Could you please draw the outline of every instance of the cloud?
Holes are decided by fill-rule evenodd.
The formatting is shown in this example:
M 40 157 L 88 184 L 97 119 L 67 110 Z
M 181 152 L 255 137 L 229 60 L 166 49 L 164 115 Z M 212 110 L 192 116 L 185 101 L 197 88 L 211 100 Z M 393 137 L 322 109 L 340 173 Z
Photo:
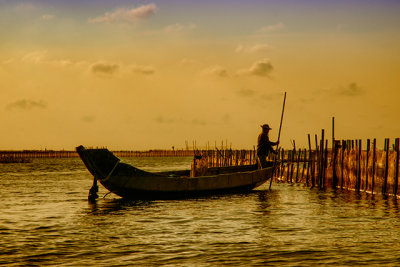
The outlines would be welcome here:
M 95 63 L 90 66 L 90 71 L 95 74 L 100 74 L 111 75 L 115 73 L 119 68 L 120 67 L 118 64 L 110 63 Z
M 354 83 L 350 83 L 348 86 L 340 88 L 336 90 L 337 94 L 345 96 L 357 96 L 365 94 L 365 90 L 355 83 L 353 82 Z
M 194 118 L 190 120 L 185 120 L 181 118 L 176 118 L 168 117 L 170 118 L 164 117 L 162 114 L 154 119 L 155 121 L 156 122 L 160 124 L 190 124 L 198 126 L 202 126 L 207 125 L 207 122 L 204 120 L 196 118 Z
M 42 63 L 45 59 L 47 55 L 48 52 L 44 50 L 42 51 L 34 51 L 27 54 L 22 57 L 22 61 L 25 62 L 29 62 L 37 64 Z
M 254 96 L 256 92 L 254 90 L 250 89 L 247 89 L 244 88 L 240 89 L 238 92 L 237 90 L 238 95 L 245 97 L 249 97 Z
M 265 44 L 256 44 L 252 46 L 247 46 L 247 47 L 241 44 L 240 45 L 239 44 L 235 50 L 235 52 L 240 53 L 244 52 L 245 53 L 250 53 L 265 52 L 271 49 L 269 45 Z
M 143 5 L 136 8 L 120 8 L 112 12 L 107 12 L 102 16 L 97 17 L 89 19 L 89 23 L 113 23 L 130 22 L 130 23 L 145 19 L 156 13 L 158 7 L 153 3 L 147 5 Z
M 285 25 L 284 24 L 280 22 L 281 23 L 273 24 L 275 25 L 270 25 L 263 27 L 258 31 L 262 33 L 276 32 L 281 30 L 285 28 Z
M 176 119 L 172 118 L 165 118 L 165 117 L 161 115 L 156 118 L 155 119 L 156 122 L 162 124 L 169 124 L 176 123 L 177 121 Z
M 24 99 L 20 99 L 22 100 L 18 100 L 7 105 L 6 108 L 8 110 L 30 110 L 36 108 L 43 109 L 47 108 L 47 104 L 42 100 L 37 101 Z
M 8 59 L 3 61 L 2 64 L 6 65 L 11 64 L 13 64 L 16 60 L 14 58 L 10 58 Z
M 14 10 L 18 12 L 21 12 L 26 13 L 31 12 L 37 9 L 36 8 L 36 7 L 31 4 L 25 3 L 21 3 L 23 4 L 20 4 L 16 6 L 15 6 Z
M 251 75 L 263 77 L 269 77 L 269 75 L 273 70 L 274 68 L 270 62 L 269 59 L 263 59 L 261 60 L 256 62 L 248 69 L 239 70 L 237 73 L 239 75 Z
M 138 73 L 145 75 L 151 75 L 155 73 L 155 69 L 153 67 L 149 66 L 133 66 L 132 68 L 133 72 Z
M 353 82 L 345 86 L 340 86 L 315 90 L 314 93 L 319 96 L 323 96 L 330 97 L 334 96 L 347 97 L 355 97 L 363 95 L 366 93 L 366 90 L 358 85 L 357 83 Z
M 84 116 L 83 115 L 82 120 L 87 123 L 91 123 L 95 121 L 96 117 L 91 115 L 86 115 L 88 116 Z
M 207 125 L 207 122 L 203 120 L 195 118 L 191 121 L 192 124 L 200 126 L 204 126 Z
M 180 62 L 179 64 L 184 65 L 191 65 L 195 63 L 196 63 L 196 61 L 192 59 L 188 58 L 183 58 Z
M 229 114 L 225 114 L 222 118 L 222 122 L 225 123 L 230 123 L 231 121 L 231 116 Z
M 18 59 L 11 59 L 3 62 L 3 64 L 10 64 L 15 63 L 19 61 L 23 63 L 29 63 L 38 64 L 49 65 L 58 67 L 75 66 L 82 65 L 82 62 L 75 62 L 68 59 L 52 59 L 52 58 L 48 56 L 48 51 L 44 50 L 37 50 L 39 51 L 34 51 L 27 53 L 20 58 Z
M 46 14 L 42 15 L 41 19 L 47 21 L 49 21 L 55 18 L 55 16 L 50 14 Z
M 228 72 L 224 67 L 216 65 L 217 66 L 212 66 L 208 68 L 203 71 L 203 74 L 208 75 L 215 75 L 219 77 L 229 77 Z
M 82 64 L 82 62 L 75 63 L 70 60 L 66 59 L 63 59 L 59 60 L 53 61 L 54 64 L 58 66 L 64 67 L 76 65 Z
M 169 35 L 174 34 L 174 35 L 183 34 L 184 32 L 194 30 L 197 26 L 194 24 L 187 25 L 177 24 L 171 24 L 164 28 L 164 32 Z

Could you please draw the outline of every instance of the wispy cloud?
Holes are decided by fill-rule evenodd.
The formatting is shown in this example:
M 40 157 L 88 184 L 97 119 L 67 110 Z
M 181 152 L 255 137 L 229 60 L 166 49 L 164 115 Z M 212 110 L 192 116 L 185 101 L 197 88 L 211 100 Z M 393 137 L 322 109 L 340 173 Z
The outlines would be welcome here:
M 101 60 L 95 61 L 89 61 L 83 60 L 79 61 L 75 61 L 67 59 L 52 59 L 51 56 L 48 56 L 48 52 L 44 50 L 39 50 L 27 53 L 18 59 L 11 58 L 0 63 L 0 64 L 7 65 L 16 64 L 20 62 L 27 64 L 42 65 L 50 67 L 67 68 L 75 68 L 84 69 L 88 71 L 93 74 L 106 76 L 110 76 L 114 75 L 119 72 L 124 75 L 129 74 L 135 73 L 145 75 L 152 75 L 156 73 L 156 68 L 150 65 L 123 64 L 121 63 L 109 62 Z
M 241 44 L 239 44 L 235 50 L 235 52 L 240 53 L 250 53 L 265 52 L 270 50 L 271 48 L 269 45 L 265 44 L 256 44 L 252 46 L 245 46 Z
M 161 115 L 157 117 L 156 116 L 155 120 L 157 123 L 164 124 L 170 124 L 175 123 L 178 121 L 174 118 L 167 118 Z
M 143 66 L 135 65 L 131 67 L 133 72 L 145 75 L 151 75 L 155 73 L 155 69 L 151 66 Z
M 239 96 L 246 97 L 251 97 L 255 95 L 256 94 L 255 90 L 242 88 L 243 89 L 238 90 L 237 93 Z
M 177 23 L 178 24 L 173 24 L 169 25 L 164 28 L 164 32 L 169 35 L 180 35 L 192 30 L 196 29 L 197 26 L 194 24 L 185 25 Z
M 344 87 L 341 87 L 335 90 L 336 93 L 340 95 L 353 97 L 351 96 L 357 96 L 365 94 L 365 90 L 356 83 L 354 82 L 353 82 L 348 85 Z
M 82 120 L 87 123 L 91 123 L 95 121 L 96 117 L 91 115 L 87 115 L 85 116 L 84 117 L 83 115 Z
M 119 8 L 114 11 L 110 12 L 106 12 L 103 16 L 99 16 L 94 18 L 90 18 L 89 21 L 91 23 L 115 23 L 128 22 L 130 23 L 145 19 L 156 13 L 157 9 L 156 4 L 152 3 L 150 4 L 144 5 L 134 8 Z
M 237 73 L 239 75 L 251 75 L 263 77 L 269 77 L 270 73 L 272 72 L 274 68 L 269 59 L 262 59 L 262 60 L 255 62 L 250 68 L 246 69 L 239 70 Z
M 224 67 L 217 65 L 215 66 L 211 66 L 205 69 L 202 73 L 205 75 L 214 75 L 220 77 L 228 77 L 228 71 Z
M 196 118 L 192 119 L 191 123 L 195 125 L 202 126 L 208 125 L 206 124 L 208 123 L 204 120 Z
M 162 114 L 154 119 L 156 123 L 163 124 L 190 124 L 198 126 L 202 126 L 207 125 L 207 122 L 204 120 L 196 118 L 194 118 L 190 120 L 186 120 L 181 118 L 165 117 Z
M 222 118 L 221 121 L 224 123 L 230 123 L 231 121 L 231 116 L 229 114 L 225 114 Z
M 39 51 L 34 51 L 26 54 L 22 57 L 21 61 L 24 62 L 28 62 L 37 64 L 42 63 L 44 62 L 48 52 L 46 50 L 43 50 Z
M 120 66 L 117 64 L 113 63 L 109 63 L 99 62 L 100 63 L 95 63 L 90 66 L 90 71 L 95 74 L 110 75 L 114 74 L 119 68 Z
M 190 58 L 184 58 L 178 63 L 181 65 L 194 65 L 192 64 L 196 63 L 196 61 Z
M 49 14 L 45 14 L 41 16 L 41 19 L 47 21 L 53 20 L 55 17 L 55 15 Z
M 259 32 L 264 33 L 276 32 L 281 30 L 285 28 L 285 25 L 283 23 L 279 22 L 280 23 L 275 24 L 262 27 L 259 31 Z
M 342 85 L 334 87 L 329 88 L 321 89 L 314 91 L 315 95 L 318 95 L 330 97 L 334 96 L 337 97 L 354 97 L 361 96 L 365 94 L 366 94 L 366 90 L 355 82 L 352 82 L 346 85 Z
M 31 12 L 37 9 L 36 8 L 34 5 L 27 3 L 22 3 L 15 6 L 14 10 L 18 12 L 22 12 L 24 13 Z
M 29 110 L 37 108 L 42 109 L 43 109 L 47 108 L 47 104 L 42 100 L 36 101 L 34 100 L 22 99 L 8 104 L 6 107 L 7 110 Z

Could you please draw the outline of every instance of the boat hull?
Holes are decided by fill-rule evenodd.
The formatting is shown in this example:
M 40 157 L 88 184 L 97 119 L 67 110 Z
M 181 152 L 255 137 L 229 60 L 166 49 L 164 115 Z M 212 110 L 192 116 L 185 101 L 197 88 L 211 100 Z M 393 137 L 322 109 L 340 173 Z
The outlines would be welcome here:
M 183 198 L 189 198 L 210 195 L 243 192 L 248 192 L 264 183 L 272 176 L 273 171 L 273 167 L 259 169 L 254 165 L 241 166 L 221 168 L 210 168 L 205 176 L 195 177 L 189 177 L 189 171 L 182 171 L 162 173 L 152 173 L 141 170 L 125 163 L 120 163 L 118 159 L 109 151 L 105 149 L 86 149 L 81 146 L 76 149 L 78 153 L 88 169 L 103 186 L 110 191 L 124 198 L 135 199 L 160 199 Z

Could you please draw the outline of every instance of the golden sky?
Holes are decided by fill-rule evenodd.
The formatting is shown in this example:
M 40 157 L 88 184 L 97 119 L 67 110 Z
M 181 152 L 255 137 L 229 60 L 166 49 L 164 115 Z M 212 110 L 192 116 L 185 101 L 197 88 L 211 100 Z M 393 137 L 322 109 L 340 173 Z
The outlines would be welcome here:
M 400 2 L 360 0 L 344 1 L 264 1 L 222 1 L 136 1 L 120 0 L 112 1 L 0 0 L 0 149 L 72 149 L 81 144 L 88 146 L 104 146 L 114 149 L 184 148 L 186 140 L 191 146 L 194 140 L 198 147 L 221 145 L 222 140 L 235 148 L 252 148 L 256 143 L 261 124 L 268 123 L 273 129 L 270 134 L 272 140 L 277 139 L 284 91 L 288 92 L 280 144 L 288 148 L 292 139 L 302 147 L 307 147 L 307 134 L 320 134 L 323 127 L 329 139 L 331 135 L 331 118 L 335 117 L 337 139 L 378 138 L 378 146 L 387 137 L 400 137 L 400 15 Z

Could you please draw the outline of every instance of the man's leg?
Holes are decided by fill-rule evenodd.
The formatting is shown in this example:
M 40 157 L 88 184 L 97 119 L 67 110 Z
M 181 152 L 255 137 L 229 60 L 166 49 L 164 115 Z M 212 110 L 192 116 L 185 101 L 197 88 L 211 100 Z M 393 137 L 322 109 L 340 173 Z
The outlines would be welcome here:
M 261 168 L 266 168 L 268 164 L 267 163 L 266 159 L 266 155 L 258 155 L 258 167 Z

